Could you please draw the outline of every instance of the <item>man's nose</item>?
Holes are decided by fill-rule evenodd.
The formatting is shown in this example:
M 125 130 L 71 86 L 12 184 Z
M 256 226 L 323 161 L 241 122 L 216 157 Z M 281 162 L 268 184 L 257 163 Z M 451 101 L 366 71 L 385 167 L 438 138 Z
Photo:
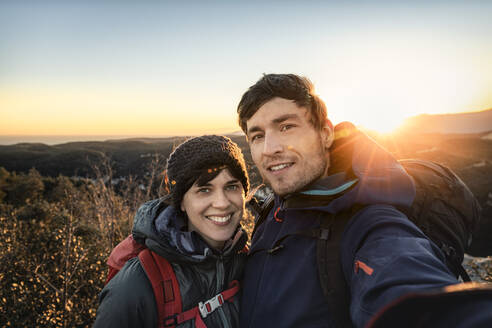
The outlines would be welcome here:
M 283 146 L 281 142 L 278 137 L 273 134 L 269 134 L 271 135 L 266 135 L 265 138 L 263 146 L 263 155 L 268 156 L 272 156 L 278 153 L 281 153 L 283 149 Z

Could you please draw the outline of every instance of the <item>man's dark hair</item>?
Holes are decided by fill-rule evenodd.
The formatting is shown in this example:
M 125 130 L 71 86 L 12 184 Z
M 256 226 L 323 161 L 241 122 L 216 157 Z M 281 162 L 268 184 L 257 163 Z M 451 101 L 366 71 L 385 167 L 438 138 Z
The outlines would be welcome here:
M 293 74 L 264 74 L 264 76 L 259 80 L 244 93 L 237 108 L 239 124 L 242 130 L 247 134 L 247 122 L 257 111 L 264 104 L 276 97 L 292 100 L 297 106 L 307 108 L 311 122 L 316 129 L 321 130 L 325 124 L 327 117 L 327 111 L 325 103 L 314 92 L 314 87 L 312 83 L 309 79 Z

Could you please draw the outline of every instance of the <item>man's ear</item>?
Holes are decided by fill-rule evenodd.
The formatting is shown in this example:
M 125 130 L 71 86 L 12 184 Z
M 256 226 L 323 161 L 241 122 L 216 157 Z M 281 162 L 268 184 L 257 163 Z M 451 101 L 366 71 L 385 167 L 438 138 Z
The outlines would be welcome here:
M 322 134 L 323 142 L 325 149 L 329 149 L 331 146 L 334 140 L 334 129 L 332 124 L 330 120 L 326 119 L 326 121 L 322 129 Z

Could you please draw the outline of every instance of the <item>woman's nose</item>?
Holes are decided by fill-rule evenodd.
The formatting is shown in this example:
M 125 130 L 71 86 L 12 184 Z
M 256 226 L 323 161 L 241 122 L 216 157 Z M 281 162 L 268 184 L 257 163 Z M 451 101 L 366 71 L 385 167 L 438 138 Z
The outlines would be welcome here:
M 213 207 L 218 208 L 226 208 L 229 206 L 230 202 L 226 195 L 225 195 L 224 191 L 218 191 L 214 196 L 213 203 Z

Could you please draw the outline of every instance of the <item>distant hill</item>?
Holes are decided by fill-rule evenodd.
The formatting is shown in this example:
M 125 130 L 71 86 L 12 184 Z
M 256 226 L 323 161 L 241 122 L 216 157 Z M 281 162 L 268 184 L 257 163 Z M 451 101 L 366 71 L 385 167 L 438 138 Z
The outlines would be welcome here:
M 404 121 L 402 125 L 401 130 L 405 132 L 420 133 L 436 133 L 451 134 L 476 133 L 492 131 L 492 108 L 484 111 L 464 113 L 445 114 L 433 115 L 425 114 L 412 117 Z
M 157 156 L 163 164 L 176 145 L 180 143 L 188 137 L 171 137 L 167 138 L 137 138 L 102 141 L 72 142 L 54 145 L 48 145 L 40 143 L 20 143 L 12 145 L 0 145 L 0 166 L 12 172 L 26 172 L 31 168 L 36 168 L 42 175 L 55 177 L 59 175 L 89 177 L 94 176 L 93 168 L 108 160 L 112 165 L 112 172 L 115 177 L 132 175 L 136 177 L 145 175 L 150 164 Z M 245 137 L 232 135 L 230 137 L 244 149 L 247 147 Z M 251 164 L 249 153 L 244 152 L 247 162 Z

